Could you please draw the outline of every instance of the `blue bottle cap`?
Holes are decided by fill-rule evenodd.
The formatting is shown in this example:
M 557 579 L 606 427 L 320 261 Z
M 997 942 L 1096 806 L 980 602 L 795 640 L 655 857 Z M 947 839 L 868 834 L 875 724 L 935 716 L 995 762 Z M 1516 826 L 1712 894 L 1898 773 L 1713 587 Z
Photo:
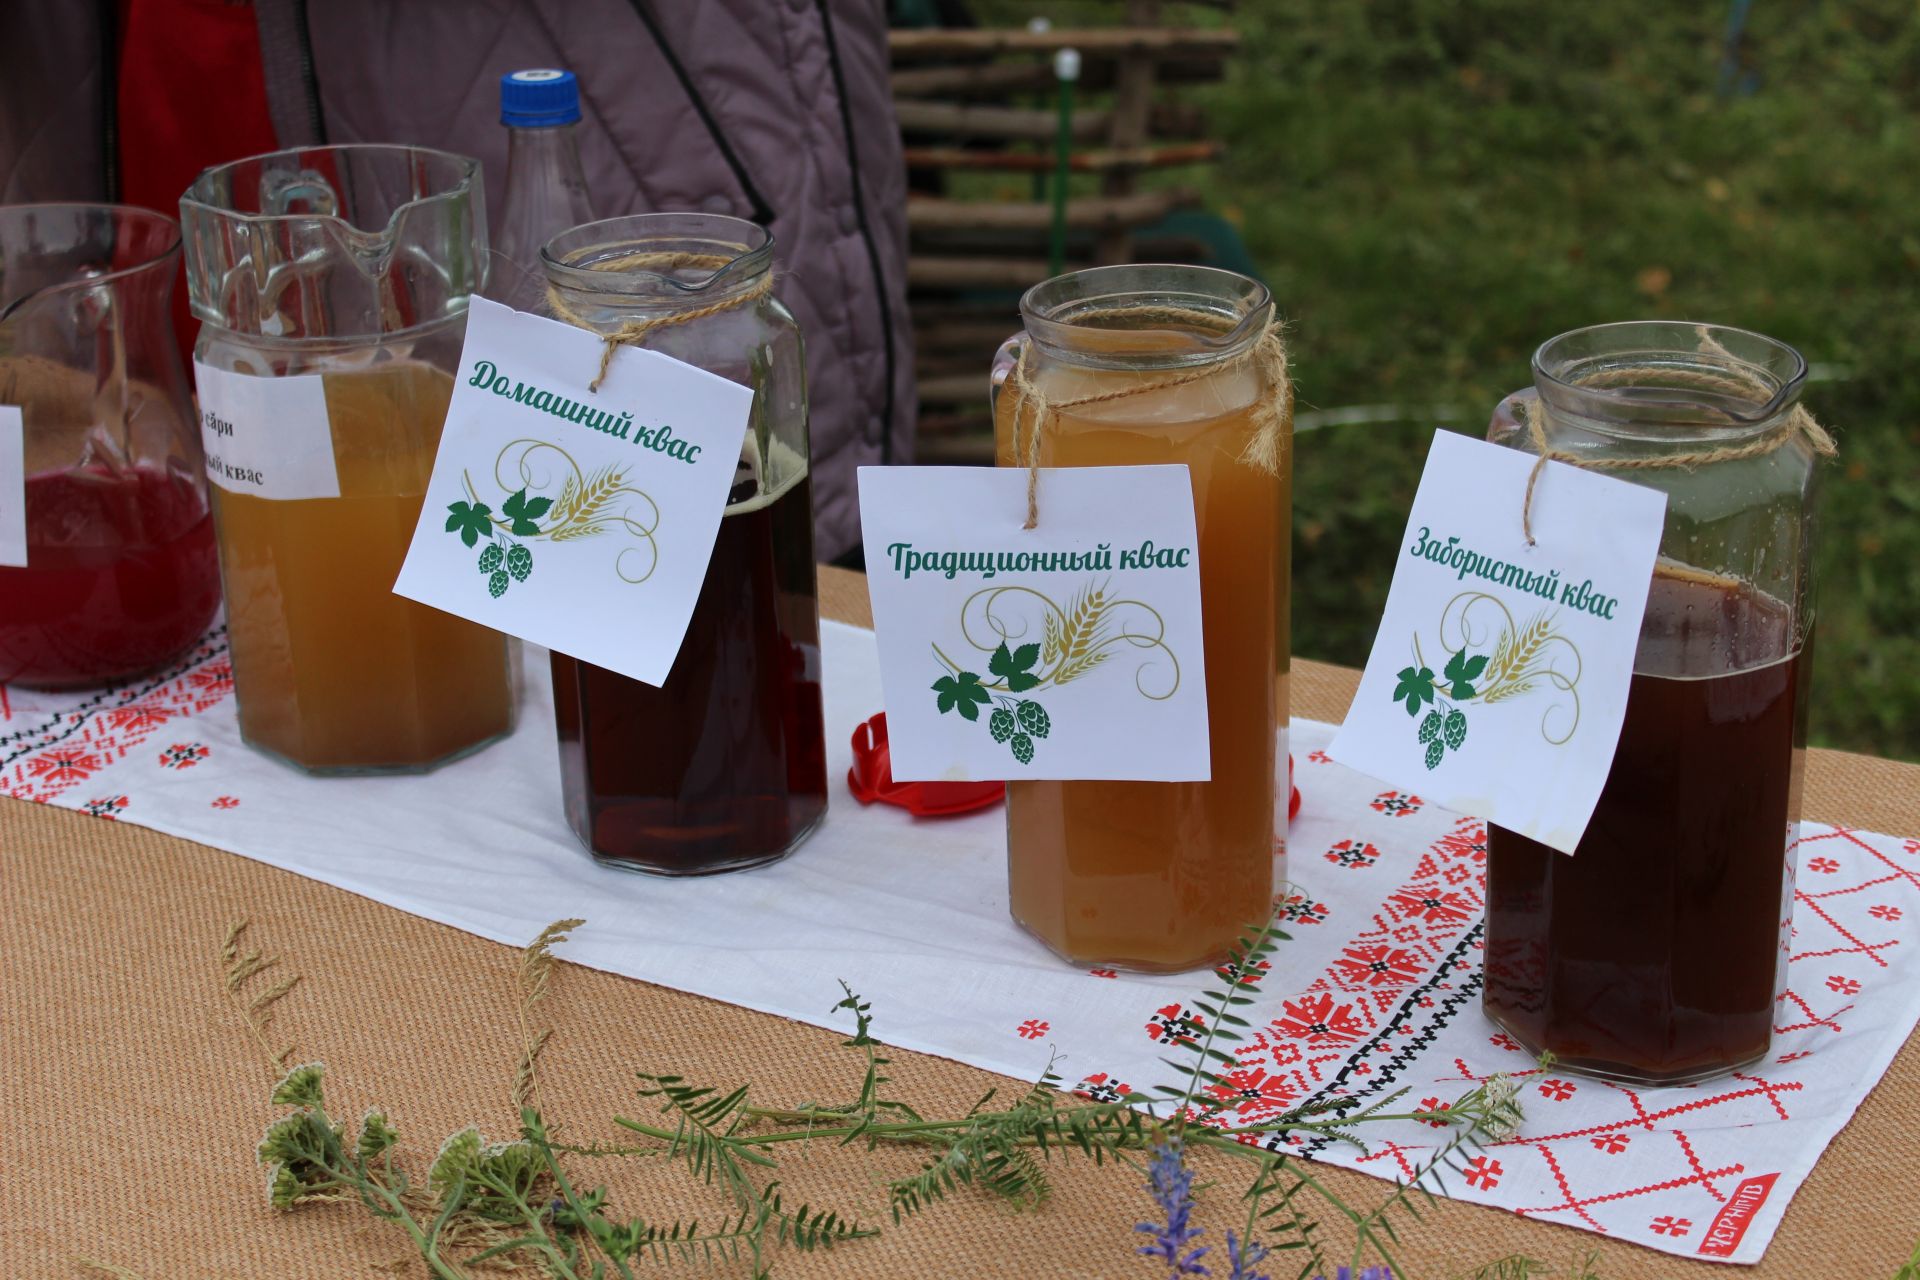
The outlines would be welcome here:
M 574 123 L 581 119 L 577 77 L 570 71 L 550 69 L 521 70 L 501 76 L 501 124 L 513 127 L 545 127 Z

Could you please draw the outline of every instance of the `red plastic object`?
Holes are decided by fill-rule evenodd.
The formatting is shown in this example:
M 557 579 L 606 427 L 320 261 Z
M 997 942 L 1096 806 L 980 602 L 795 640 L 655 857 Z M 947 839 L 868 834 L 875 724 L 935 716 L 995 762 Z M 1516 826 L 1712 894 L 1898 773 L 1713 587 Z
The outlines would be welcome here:
M 1293 785 L 1294 769 L 1293 757 L 1289 755 L 1288 767 L 1289 771 L 1290 800 L 1289 805 L 1289 821 L 1297 817 L 1301 804 L 1301 795 L 1297 786 Z
M 914 815 L 924 817 L 951 816 L 999 804 L 1005 796 L 1004 782 L 931 782 L 897 783 L 892 778 L 885 712 L 881 712 L 856 727 L 852 736 L 853 762 L 847 778 L 849 790 L 864 805 L 878 801 L 902 807 Z

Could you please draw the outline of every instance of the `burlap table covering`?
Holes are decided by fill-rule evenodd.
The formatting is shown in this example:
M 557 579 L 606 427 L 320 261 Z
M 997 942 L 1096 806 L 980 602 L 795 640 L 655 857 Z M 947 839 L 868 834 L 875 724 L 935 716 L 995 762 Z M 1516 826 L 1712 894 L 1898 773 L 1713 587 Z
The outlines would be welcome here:
M 376 1102 L 389 1110 L 411 1159 L 427 1160 L 446 1133 L 475 1122 L 491 1137 L 512 1137 L 516 951 L 241 857 L 81 813 L 0 802 L 0 886 L 5 962 L 0 1077 L 5 1167 L 0 1172 L 0 1279 L 86 1275 L 73 1259 L 94 1258 L 144 1278 L 423 1276 L 400 1234 L 349 1205 L 273 1213 L 251 1147 L 272 1116 L 265 1059 L 222 992 L 217 951 L 230 921 L 250 918 L 252 938 L 304 979 L 280 1005 L 276 1030 L 296 1045 L 296 1060 L 325 1059 L 332 1103 L 350 1117 Z M 573 1141 L 617 1140 L 608 1116 L 648 1112 L 634 1094 L 636 1069 L 671 1072 L 726 1087 L 746 1081 L 766 1104 L 842 1097 L 857 1083 L 856 1067 L 833 1033 L 595 971 L 565 965 L 555 975 L 547 1010 L 557 1032 L 542 1063 L 547 1111 Z M 781 1254 L 775 1272 L 788 1277 L 1149 1276 L 1130 1229 L 1150 1208 L 1131 1170 L 1056 1160 L 1053 1199 L 1040 1211 L 1017 1215 L 967 1192 L 894 1228 L 873 1167 L 904 1174 L 918 1166 L 912 1151 L 855 1152 L 825 1147 L 781 1152 L 785 1193 L 883 1225 L 884 1235 L 823 1254 Z M 1756 1279 L 1892 1276 L 1920 1230 L 1909 1179 L 1920 1167 L 1920 1050 L 1912 1040 L 1796 1197 Z M 1606 1280 L 1704 1277 L 1723 1264 L 1691 1263 L 1479 1206 L 1444 1201 L 1399 1228 L 1414 1276 L 1443 1276 L 1515 1252 L 1561 1264 L 1594 1248 Z M 1920 767 L 1818 750 L 1809 754 L 1808 817 L 1895 833 L 1920 833 Z M 891 1075 L 923 1110 L 967 1107 L 990 1085 L 1022 1085 L 935 1057 L 896 1051 Z M 629 1213 L 719 1212 L 725 1202 L 669 1169 L 599 1166 Z M 1297 714 L 1338 721 L 1353 693 L 1357 672 L 1302 661 L 1292 684 Z M 823 611 L 846 622 L 869 623 L 865 584 L 856 574 L 822 570 Z M 1199 1210 L 1213 1243 L 1236 1221 L 1241 1167 L 1202 1167 L 1223 1180 Z M 1323 1179 L 1361 1204 L 1378 1200 L 1384 1183 L 1328 1168 Z M 794 976 L 820 987 L 823 1012 L 837 993 L 828 974 Z M 714 945 L 747 945 L 753 922 L 742 920 L 740 936 Z

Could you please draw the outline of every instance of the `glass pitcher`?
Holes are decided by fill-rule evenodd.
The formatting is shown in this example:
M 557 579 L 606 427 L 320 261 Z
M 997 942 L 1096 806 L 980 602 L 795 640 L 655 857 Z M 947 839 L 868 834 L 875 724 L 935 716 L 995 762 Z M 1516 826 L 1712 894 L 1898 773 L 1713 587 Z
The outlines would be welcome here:
M 212 620 L 220 598 L 199 438 L 170 322 L 169 306 L 180 257 L 180 227 L 160 214 L 119 205 L 51 204 L 0 208 L 0 682 L 58 689 L 124 679 L 164 665 L 194 644 Z
M 1290 393 L 1248 356 L 1273 322 L 1273 303 L 1265 286 L 1231 272 L 1188 266 L 1132 265 L 1081 270 L 1034 286 L 1020 301 L 1025 327 L 996 357 L 994 392 L 999 465 L 1027 466 L 1029 458 L 1015 448 L 1018 399 L 1005 384 L 1016 361 L 1050 403 L 1102 396 L 1103 400 L 1050 413 L 1040 434 L 1040 465 L 1051 467 L 1186 463 L 1191 472 L 1196 507 L 1212 774 L 1208 782 L 1008 781 L 1007 811 L 1010 906 L 1016 921 L 1072 962 L 1176 972 L 1219 960 L 1244 929 L 1267 918 L 1284 855 L 1288 710 L 1291 452 Z M 1286 410 L 1275 475 L 1241 460 L 1256 427 L 1255 408 L 1276 401 Z M 1246 697 L 1245 690 L 1272 688 L 1271 698 Z M 1138 391 L 1177 378 L 1180 385 Z
M 417 771 L 458 756 L 510 732 L 515 709 L 509 642 L 505 636 L 391 593 L 421 508 L 462 348 L 469 297 L 483 285 L 486 239 L 478 163 L 464 157 L 412 147 L 352 145 L 265 154 L 209 170 L 182 197 L 190 297 L 202 327 L 194 356 L 227 602 L 241 730 L 251 746 L 317 773 Z
M 1675 322 L 1638 322 L 1579 329 L 1546 342 L 1534 356 L 1535 389 L 1508 396 L 1494 411 L 1489 439 L 1531 453 L 1536 423 L 1550 448 L 1595 464 L 1635 459 L 1644 465 L 1613 473 L 1667 493 L 1668 506 L 1619 741 L 1597 808 L 1573 857 L 1500 828 L 1490 830 L 1484 1006 L 1529 1052 L 1552 1051 L 1562 1068 L 1635 1084 L 1684 1084 L 1726 1073 L 1765 1056 L 1786 969 L 1793 869 L 1789 850 L 1798 820 L 1813 615 L 1812 552 L 1816 447 L 1797 407 L 1807 365 L 1796 350 L 1743 330 Z
M 718 215 L 650 214 L 594 222 L 556 236 L 542 252 L 552 310 L 571 322 L 603 334 L 649 324 L 644 346 L 755 389 L 750 420 L 701 593 L 667 682 L 657 688 L 556 652 L 550 656 L 567 817 L 590 854 L 607 865 L 665 875 L 703 874 L 759 865 L 783 857 L 808 834 L 826 810 L 826 770 L 804 367 L 798 326 L 771 292 L 772 236 L 754 223 Z

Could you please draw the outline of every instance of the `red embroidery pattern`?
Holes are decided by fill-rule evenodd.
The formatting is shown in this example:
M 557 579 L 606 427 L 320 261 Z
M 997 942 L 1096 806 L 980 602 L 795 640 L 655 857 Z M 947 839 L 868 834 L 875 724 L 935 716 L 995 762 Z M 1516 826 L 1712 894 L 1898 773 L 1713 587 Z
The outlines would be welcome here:
M 193 767 L 212 754 L 207 746 L 197 743 L 180 743 L 170 746 L 162 751 L 159 761 L 162 767 L 180 770 Z
M 1132 1087 L 1106 1072 L 1099 1072 L 1085 1077 L 1072 1091 L 1075 1096 L 1098 1103 L 1110 1103 L 1120 1101 L 1132 1095 Z
M 38 802 L 49 802 L 130 754 L 157 730 L 183 717 L 201 714 L 224 701 L 232 692 L 232 673 L 220 633 L 212 633 L 176 674 L 108 691 L 27 729 L 8 735 L 0 749 L 0 783 L 0 795 Z M 77 806 L 95 813 L 96 801 Z

